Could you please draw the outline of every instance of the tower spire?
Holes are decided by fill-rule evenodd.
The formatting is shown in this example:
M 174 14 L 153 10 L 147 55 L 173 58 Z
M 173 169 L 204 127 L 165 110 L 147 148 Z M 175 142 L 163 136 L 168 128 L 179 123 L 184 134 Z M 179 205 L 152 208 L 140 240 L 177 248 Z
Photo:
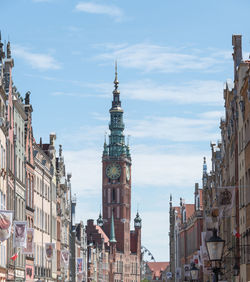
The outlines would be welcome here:
M 207 170 L 206 157 L 204 157 L 203 160 L 203 175 L 206 174 L 207 174 Z
M 99 216 L 97 220 L 97 225 L 101 227 L 103 226 L 103 219 L 101 213 L 101 212 L 100 210 Z
M 115 62 L 115 81 L 114 79 L 115 90 L 117 90 L 119 82 L 118 80 L 117 65 L 117 59 Z
M 2 42 L 1 30 L 0 33 L 0 62 L 2 58 L 3 60 L 4 58 L 4 56 L 5 54 L 3 50 L 3 46 L 4 45 Z
M 122 155 L 126 155 L 129 157 L 127 153 L 127 148 L 125 145 L 125 138 L 123 133 L 125 125 L 124 126 L 123 119 L 123 110 L 121 107 L 120 95 L 120 91 L 118 89 L 118 83 L 119 85 L 117 70 L 117 61 L 115 64 L 115 75 L 114 84 L 113 97 L 112 106 L 110 110 L 109 109 L 110 115 L 110 123 L 109 127 L 110 131 L 109 139 L 108 150 L 105 150 L 105 155 L 109 154 L 109 156 L 112 156 L 117 157 Z
M 120 91 L 118 89 L 119 82 L 118 79 L 117 64 L 117 60 L 115 63 L 115 74 L 114 85 L 113 96 L 112 109 L 117 110 L 122 110 L 121 107 L 120 97 L 119 97 L 120 95 Z
M 11 50 L 10 41 L 8 41 L 7 46 L 7 58 L 10 59 L 11 57 Z
M 202 178 L 203 188 L 205 188 L 207 184 L 207 170 L 206 157 L 204 157 L 203 160 L 203 174 Z

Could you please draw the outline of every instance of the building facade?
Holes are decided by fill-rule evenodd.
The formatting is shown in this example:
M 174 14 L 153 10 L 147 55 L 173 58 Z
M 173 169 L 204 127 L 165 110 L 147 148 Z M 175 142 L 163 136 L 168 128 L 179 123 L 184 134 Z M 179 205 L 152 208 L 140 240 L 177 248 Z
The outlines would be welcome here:
M 7 206 L 7 187 L 6 176 L 7 172 L 6 155 L 6 144 L 8 135 L 7 122 L 7 110 L 6 112 L 7 104 L 7 96 L 5 92 L 4 77 L 4 63 L 5 53 L 3 49 L 3 44 L 1 41 L 1 32 L 0 35 L 0 148 L 0 167 L 1 171 L 0 172 L 0 210 L 6 210 Z M 7 276 L 7 241 L 1 243 L 0 248 L 0 281 L 5 281 Z
M 108 144 L 105 139 L 102 161 L 102 216 L 98 220 L 98 226 L 95 226 L 91 220 L 87 226 L 88 242 L 102 249 L 106 250 L 103 255 L 108 251 L 109 271 L 107 281 L 140 281 L 141 245 L 141 221 L 138 212 L 134 221 L 135 230 L 130 231 L 131 215 L 131 159 L 129 146 L 125 144 L 123 114 L 123 110 L 121 106 L 120 95 L 118 88 L 117 69 L 115 75 L 112 106 L 110 110 L 110 122 L 109 126 L 110 132 Z M 101 237 L 108 238 L 108 242 L 105 243 Z M 94 235 L 98 240 L 93 240 Z M 92 254 L 92 248 L 88 251 Z M 100 238 L 100 232 L 102 235 Z
M 232 35 L 234 74 L 233 83 L 227 81 L 225 85 L 223 93 L 225 112 L 225 117 L 220 120 L 221 140 L 216 143 L 211 143 L 211 172 L 207 171 L 206 161 L 204 158 L 202 182 L 202 198 L 199 200 L 202 205 L 202 217 L 203 223 L 199 229 L 202 236 L 193 236 L 193 241 L 189 245 L 195 244 L 200 247 L 200 276 L 203 281 L 212 281 L 211 263 L 209 261 L 205 243 L 211 236 L 213 228 L 217 229 L 219 236 L 226 241 L 220 266 L 222 266 L 219 279 L 223 281 L 231 281 L 246 282 L 250 280 L 250 251 L 249 242 L 250 210 L 249 206 L 250 198 L 250 160 L 250 129 L 249 125 L 250 113 L 250 79 L 249 75 L 250 71 L 250 60 L 244 60 L 242 54 L 242 35 Z M 174 246 L 177 239 L 173 234 L 175 225 L 173 208 L 171 203 L 170 208 L 170 258 L 179 264 L 179 260 L 175 257 Z M 170 261 L 170 269 L 174 269 L 174 262 Z M 181 252 L 185 252 L 185 245 L 181 245 Z M 181 232 L 179 228 L 179 240 L 181 240 Z M 187 263 L 183 259 L 180 264 Z M 201 237 L 201 242 L 197 239 Z M 174 281 L 179 281 L 176 277 Z M 197 199 L 194 204 L 197 205 Z

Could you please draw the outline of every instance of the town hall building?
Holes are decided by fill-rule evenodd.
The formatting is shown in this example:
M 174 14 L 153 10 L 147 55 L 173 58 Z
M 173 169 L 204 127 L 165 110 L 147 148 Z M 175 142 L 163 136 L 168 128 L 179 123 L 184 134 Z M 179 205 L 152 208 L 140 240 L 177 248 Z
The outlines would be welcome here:
M 120 93 L 118 89 L 117 67 L 116 66 L 112 106 L 110 110 L 110 125 L 109 123 L 110 134 L 107 143 L 105 139 L 102 160 L 102 217 L 100 213 L 96 226 L 92 220 L 88 220 L 86 231 L 89 248 L 89 274 L 92 279 L 100 277 L 106 281 L 115 282 L 121 281 L 128 282 L 140 282 L 141 246 L 141 220 L 138 211 L 134 220 L 134 230 L 130 230 L 131 216 L 131 158 L 129 146 L 125 144 L 125 137 L 123 132 L 125 127 L 123 120 L 123 110 L 121 106 Z M 99 256 L 95 255 L 98 251 Z

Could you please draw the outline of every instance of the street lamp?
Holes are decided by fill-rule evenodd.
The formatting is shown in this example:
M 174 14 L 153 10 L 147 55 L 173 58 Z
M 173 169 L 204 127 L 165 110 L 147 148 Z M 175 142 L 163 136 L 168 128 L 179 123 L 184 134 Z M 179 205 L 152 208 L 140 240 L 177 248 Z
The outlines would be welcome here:
M 195 263 L 191 263 L 191 270 L 190 268 L 191 279 L 194 281 L 198 280 L 199 270 L 195 265 Z
M 224 250 L 225 240 L 221 239 L 217 234 L 217 230 L 218 229 L 214 228 L 212 237 L 206 241 L 206 243 L 209 259 L 212 262 L 221 262 L 222 258 L 223 250 Z M 215 266 L 213 269 L 215 280 L 215 282 L 219 281 L 218 280 L 218 275 L 220 270 L 221 269 Z

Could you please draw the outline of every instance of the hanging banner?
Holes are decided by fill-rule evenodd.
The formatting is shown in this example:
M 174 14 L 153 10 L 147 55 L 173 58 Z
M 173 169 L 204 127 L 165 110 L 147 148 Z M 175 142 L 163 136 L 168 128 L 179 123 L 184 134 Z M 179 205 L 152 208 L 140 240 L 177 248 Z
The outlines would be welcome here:
M 83 258 L 77 258 L 77 273 L 82 273 L 83 271 Z
M 54 255 L 55 243 L 45 243 L 45 254 L 47 261 L 52 261 Z
M 235 190 L 236 189 L 227 187 L 228 188 L 221 188 L 217 190 L 218 196 L 218 206 L 221 208 L 225 207 L 230 208 L 233 206 L 235 198 Z
M 176 277 L 177 279 L 181 279 L 181 269 L 182 268 L 178 267 L 176 269 Z
M 26 265 L 25 270 L 26 268 L 26 280 L 24 281 L 28 282 L 31 281 L 29 282 L 33 281 L 32 282 L 34 281 L 34 266 L 30 265 Z
M 172 272 L 167 272 L 166 275 L 167 279 L 171 279 L 172 277 Z
M 61 253 L 61 261 L 63 265 L 67 267 L 69 263 L 69 251 L 67 250 L 62 250 Z
M 27 228 L 27 233 L 26 244 L 26 248 L 23 249 L 22 253 L 28 255 L 32 255 L 34 252 L 34 241 L 33 243 L 34 237 L 34 229 L 32 228 Z
M 190 275 L 190 265 L 189 264 L 185 264 L 184 267 L 184 275 L 185 277 L 189 277 Z
M 199 267 L 202 266 L 201 252 L 201 248 L 199 251 L 198 249 L 198 255 L 197 253 L 198 259 L 198 265 Z M 199 247 L 202 248 L 202 246 Z
M 193 261 L 197 266 L 199 262 L 198 258 L 198 255 L 193 255 Z
M 14 221 L 14 230 L 13 241 L 14 247 L 21 248 L 26 248 L 27 229 L 27 222 L 25 221 Z
M 12 224 L 13 218 L 13 211 L 1 210 L 0 211 L 0 242 L 2 242 L 6 240 L 10 237 Z

